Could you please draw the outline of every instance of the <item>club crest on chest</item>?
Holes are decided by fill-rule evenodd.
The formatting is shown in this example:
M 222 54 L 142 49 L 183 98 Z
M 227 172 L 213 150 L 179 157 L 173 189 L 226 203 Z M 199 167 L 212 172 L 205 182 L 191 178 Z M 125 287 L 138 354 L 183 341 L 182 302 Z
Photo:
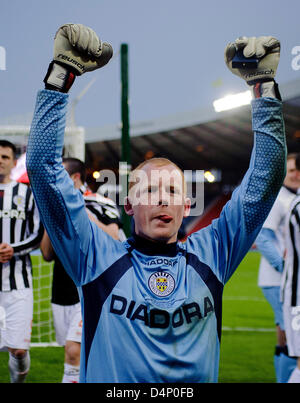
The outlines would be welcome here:
M 148 284 L 150 289 L 156 296 L 163 297 L 170 295 L 173 291 L 175 287 L 175 281 L 171 274 L 161 271 L 160 272 L 156 272 L 151 275 L 149 279 Z

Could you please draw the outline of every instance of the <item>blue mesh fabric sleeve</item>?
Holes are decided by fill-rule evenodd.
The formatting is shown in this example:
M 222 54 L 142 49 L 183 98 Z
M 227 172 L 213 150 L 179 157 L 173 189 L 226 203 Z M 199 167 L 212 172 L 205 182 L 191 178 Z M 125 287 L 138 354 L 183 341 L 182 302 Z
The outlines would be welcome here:
M 262 98 L 252 101 L 252 122 L 254 134 L 254 143 L 249 168 L 240 185 L 233 193 L 231 200 L 224 207 L 219 218 L 213 221 L 211 225 L 190 236 L 190 246 L 213 270 L 219 279 L 224 283 L 228 280 L 252 245 L 266 218 L 276 198 L 285 177 L 286 165 L 286 149 L 284 125 L 282 113 L 282 103 L 276 99 L 268 98 Z
M 65 118 L 68 95 L 54 91 L 46 90 L 40 90 L 37 96 L 36 106 L 29 137 L 26 162 L 28 174 L 36 202 L 44 225 L 48 233 L 56 253 L 60 258 L 62 263 L 66 270 L 77 285 L 81 285 L 91 281 L 107 268 L 105 267 L 127 251 L 120 242 L 115 241 L 89 220 L 85 209 L 82 195 L 75 189 L 72 181 L 62 165 L 62 153 L 64 141 Z

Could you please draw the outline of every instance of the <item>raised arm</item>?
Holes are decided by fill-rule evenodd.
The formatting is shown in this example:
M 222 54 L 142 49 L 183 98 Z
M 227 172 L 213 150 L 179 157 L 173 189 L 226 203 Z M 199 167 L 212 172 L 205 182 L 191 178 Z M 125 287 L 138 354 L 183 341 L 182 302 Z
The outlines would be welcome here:
M 50 65 L 46 76 L 44 80 L 46 88 L 38 93 L 34 115 L 30 133 L 27 151 L 27 171 L 35 198 L 45 227 L 55 251 L 69 275 L 78 286 L 91 281 L 103 271 L 108 263 L 125 253 L 125 248 L 105 233 L 94 223 L 90 221 L 86 212 L 82 195 L 74 188 L 73 183 L 62 164 L 66 110 L 68 99 L 68 92 L 76 76 L 103 66 L 108 62 L 112 55 L 112 50 L 110 45 L 101 41 L 92 29 L 77 24 L 66 24 L 59 29 L 55 37 L 54 46 L 54 60 Z
M 240 185 L 233 193 L 231 200 L 225 205 L 219 218 L 213 222 L 210 226 L 191 237 L 192 248 L 200 256 L 204 256 L 204 261 L 214 272 L 222 283 L 226 282 L 230 277 L 252 245 L 264 222 L 275 200 L 284 180 L 286 167 L 286 149 L 284 125 L 282 113 L 282 104 L 277 84 L 275 83 L 274 78 L 279 60 L 280 44 L 275 38 L 269 37 L 259 38 L 241 38 L 234 43 L 227 46 L 225 53 L 226 64 L 233 73 L 243 78 L 250 87 L 255 98 L 252 102 L 252 124 L 254 135 L 254 143 L 249 168 Z M 256 69 L 235 69 L 232 65 L 232 61 L 237 49 L 242 49 L 245 57 L 256 57 L 260 60 Z

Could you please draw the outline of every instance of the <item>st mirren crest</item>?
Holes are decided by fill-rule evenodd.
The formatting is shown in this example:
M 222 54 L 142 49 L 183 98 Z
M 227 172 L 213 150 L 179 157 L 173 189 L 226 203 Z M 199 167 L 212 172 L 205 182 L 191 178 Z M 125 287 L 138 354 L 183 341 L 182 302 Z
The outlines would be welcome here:
M 157 272 L 151 275 L 148 282 L 149 287 L 152 292 L 156 295 L 160 297 L 164 297 L 170 295 L 173 291 L 175 287 L 175 281 L 173 277 L 169 273 L 165 272 L 161 271 L 163 272 Z
M 25 206 L 25 199 L 24 197 L 19 195 L 15 195 L 13 199 L 14 204 L 20 208 L 24 208 Z

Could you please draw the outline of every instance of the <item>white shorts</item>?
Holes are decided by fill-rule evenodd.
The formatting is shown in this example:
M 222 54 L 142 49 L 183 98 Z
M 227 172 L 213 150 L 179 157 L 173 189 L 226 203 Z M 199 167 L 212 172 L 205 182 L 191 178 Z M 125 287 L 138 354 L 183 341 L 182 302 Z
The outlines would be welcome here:
M 296 357 L 300 357 L 300 306 L 292 307 L 287 304 L 283 304 L 283 311 L 285 327 L 286 336 L 289 356 Z
M 81 306 L 80 302 L 74 305 L 64 306 L 52 303 L 52 309 L 54 325 L 56 336 L 56 340 L 59 345 L 65 346 L 67 340 L 81 343 L 82 329 L 82 325 Z
M 7 348 L 20 349 L 29 350 L 31 337 L 33 313 L 33 291 L 30 287 L 25 289 L 8 291 L 0 291 L 0 350 L 7 350 Z

